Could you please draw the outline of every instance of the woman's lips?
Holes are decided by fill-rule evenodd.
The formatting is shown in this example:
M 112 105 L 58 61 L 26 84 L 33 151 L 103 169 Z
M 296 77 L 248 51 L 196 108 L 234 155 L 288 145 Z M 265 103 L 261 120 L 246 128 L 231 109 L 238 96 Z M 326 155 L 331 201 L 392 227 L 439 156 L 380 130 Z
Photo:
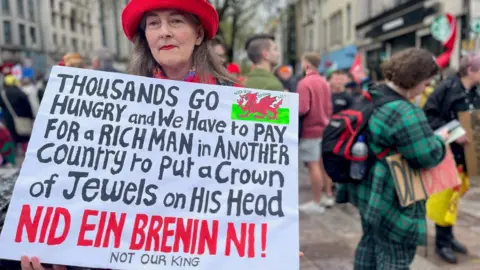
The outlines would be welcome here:
M 170 50 L 175 48 L 177 46 L 171 45 L 167 45 L 162 47 L 161 46 L 160 50 Z

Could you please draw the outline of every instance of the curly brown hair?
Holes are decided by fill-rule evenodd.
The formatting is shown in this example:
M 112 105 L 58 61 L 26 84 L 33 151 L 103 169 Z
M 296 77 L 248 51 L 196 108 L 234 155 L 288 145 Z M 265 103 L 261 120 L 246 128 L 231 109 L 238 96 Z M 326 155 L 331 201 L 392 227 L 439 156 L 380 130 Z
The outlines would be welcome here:
M 408 90 L 413 88 L 423 81 L 432 77 L 439 72 L 439 68 L 433 55 L 429 52 L 427 50 L 415 48 L 409 48 L 396 53 L 388 60 L 381 65 L 381 69 L 385 79 L 392 82 L 399 87 L 405 90 Z

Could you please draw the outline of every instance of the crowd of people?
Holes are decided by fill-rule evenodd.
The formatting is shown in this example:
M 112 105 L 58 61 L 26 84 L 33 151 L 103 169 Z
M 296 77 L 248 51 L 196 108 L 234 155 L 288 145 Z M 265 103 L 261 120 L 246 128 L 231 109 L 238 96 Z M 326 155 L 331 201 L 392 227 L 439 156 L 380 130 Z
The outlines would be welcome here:
M 299 150 L 300 164 L 307 167 L 312 187 L 312 201 L 300 205 L 299 210 L 309 214 L 321 215 L 337 203 L 352 203 L 360 212 L 363 234 L 355 254 L 355 269 L 408 269 L 414 258 L 417 246 L 426 244 L 426 217 L 429 211 L 424 202 L 417 202 L 407 207 L 401 207 L 396 194 L 392 176 L 383 157 L 374 161 L 361 181 L 335 184 L 325 170 L 322 154 L 323 135 L 333 116 L 351 108 L 367 95 L 374 101 L 389 95 L 391 101 L 375 108 L 365 127 L 369 151 L 377 154 L 389 149 L 385 156 L 400 153 L 413 168 L 430 168 L 439 164 L 445 156 L 448 133 L 444 130 L 438 133 L 433 132 L 458 116 L 459 112 L 480 108 L 480 98 L 475 86 L 480 82 L 480 54 L 465 56 L 461 61 L 459 70 L 447 77 L 439 76 L 440 70 L 433 55 L 427 51 L 413 48 L 397 53 L 381 65 L 385 81 L 369 82 L 367 77 L 355 79 L 348 71 L 339 70 L 326 74 L 319 74 L 320 54 L 306 52 L 301 59 L 301 76 L 294 75 L 293 67 L 279 64 L 279 51 L 273 36 L 264 34 L 252 36 L 245 44 L 245 50 L 252 64 L 251 70 L 243 77 L 237 64 L 227 62 L 227 48 L 216 36 L 219 22 L 215 8 L 206 0 L 161 1 L 132 0 L 124 9 L 122 19 L 125 35 L 134 44 L 128 74 L 163 79 L 299 93 Z M 12 136 L 11 141 L 20 144 L 28 142 L 30 129 L 40 103 L 44 84 L 17 80 L 10 74 L 4 74 L 3 87 L 0 102 L 6 127 Z M 466 253 L 467 249 L 454 238 L 452 225 L 436 219 L 436 252 L 443 259 L 451 263 L 457 263 L 456 252 Z M 78 53 L 65 55 L 60 65 L 114 72 L 112 58 L 99 55 L 88 65 Z M 466 171 L 463 149 L 468 142 L 464 136 L 451 145 L 458 167 Z M 45 269 L 38 257 L 21 257 L 21 269 Z M 55 265 L 54 269 L 66 269 Z

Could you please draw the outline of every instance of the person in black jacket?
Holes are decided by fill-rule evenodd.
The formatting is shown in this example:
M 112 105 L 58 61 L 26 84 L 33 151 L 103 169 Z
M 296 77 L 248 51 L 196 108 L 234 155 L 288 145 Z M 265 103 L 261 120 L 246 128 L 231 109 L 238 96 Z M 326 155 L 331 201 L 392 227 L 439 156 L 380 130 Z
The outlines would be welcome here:
M 34 117 L 30 103 L 27 95 L 18 87 L 16 79 L 11 75 L 9 75 L 4 78 L 3 89 L 0 88 L 0 91 L 4 91 L 5 95 L 8 100 L 4 100 L 0 95 L 0 106 L 4 112 L 4 116 L 5 124 L 7 128 L 11 134 L 16 144 L 21 144 L 28 143 L 30 136 L 22 135 L 18 134 L 15 125 L 14 119 L 15 115 L 14 116 L 5 102 L 9 102 L 9 104 L 13 109 L 16 116 L 21 117 L 29 118 L 33 120 Z
M 459 70 L 457 74 L 451 76 L 440 82 L 428 99 L 424 107 L 425 113 L 431 126 L 434 130 L 444 125 L 453 120 L 458 120 L 458 113 L 469 110 L 480 109 L 480 100 L 479 89 L 475 86 L 480 83 L 480 53 L 465 56 L 461 60 Z M 450 263 L 457 263 L 456 252 L 467 254 L 467 250 L 465 246 L 458 242 L 453 235 L 453 228 L 440 226 L 436 223 L 436 252 L 441 258 Z M 457 165 L 461 166 L 467 170 L 464 153 L 464 149 L 467 139 L 463 136 L 451 144 L 451 148 Z
M 350 79 L 347 73 L 343 71 L 339 70 L 333 72 L 328 76 L 328 80 L 332 94 L 333 115 L 334 114 L 347 109 L 350 108 L 353 102 L 353 97 L 351 93 L 347 91 L 347 87 L 350 86 Z

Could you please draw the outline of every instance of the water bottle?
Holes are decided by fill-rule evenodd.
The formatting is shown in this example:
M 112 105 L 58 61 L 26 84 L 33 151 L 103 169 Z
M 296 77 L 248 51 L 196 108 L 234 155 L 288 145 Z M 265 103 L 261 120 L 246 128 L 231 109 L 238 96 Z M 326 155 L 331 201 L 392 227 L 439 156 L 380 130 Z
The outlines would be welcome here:
M 350 170 L 350 177 L 355 180 L 362 180 L 365 175 L 367 163 L 367 160 L 363 161 L 351 161 Z M 367 155 L 368 153 L 368 147 L 366 143 L 365 144 L 365 140 L 364 136 L 359 136 L 356 141 L 352 148 L 352 156 L 355 157 L 363 157 Z

